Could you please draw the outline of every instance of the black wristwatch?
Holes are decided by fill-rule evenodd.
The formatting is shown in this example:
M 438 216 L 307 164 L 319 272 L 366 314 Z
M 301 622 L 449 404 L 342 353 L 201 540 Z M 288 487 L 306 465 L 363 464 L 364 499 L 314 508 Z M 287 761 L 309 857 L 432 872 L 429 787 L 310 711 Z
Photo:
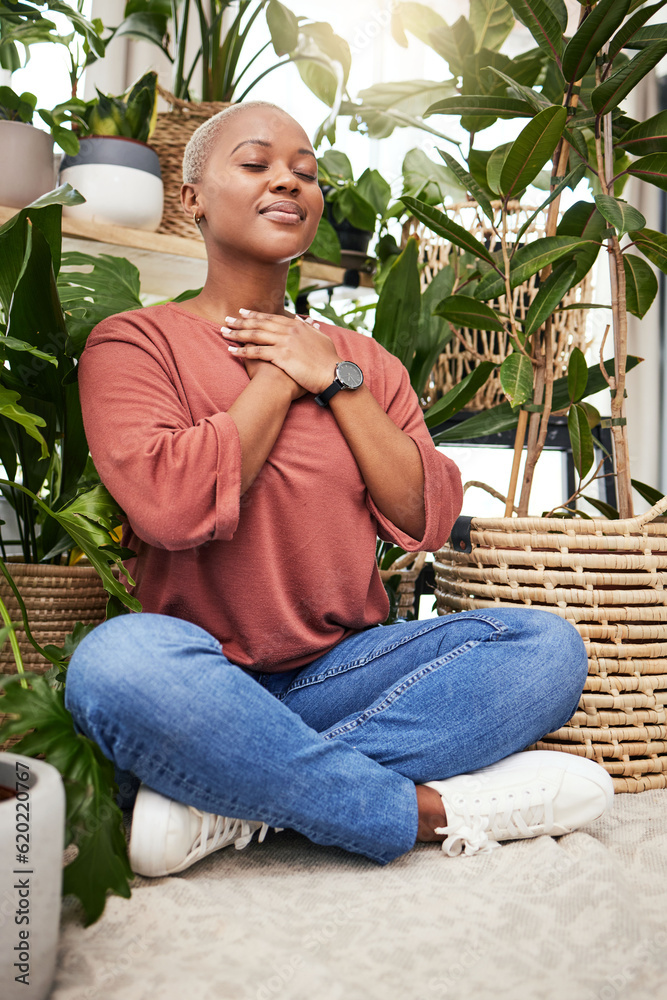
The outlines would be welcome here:
M 316 403 L 323 407 L 327 406 L 329 401 L 339 390 L 344 389 L 352 390 L 357 389 L 363 384 L 364 378 L 363 373 L 359 366 L 353 362 L 347 361 L 343 361 L 336 364 L 334 380 L 330 386 L 314 397 Z

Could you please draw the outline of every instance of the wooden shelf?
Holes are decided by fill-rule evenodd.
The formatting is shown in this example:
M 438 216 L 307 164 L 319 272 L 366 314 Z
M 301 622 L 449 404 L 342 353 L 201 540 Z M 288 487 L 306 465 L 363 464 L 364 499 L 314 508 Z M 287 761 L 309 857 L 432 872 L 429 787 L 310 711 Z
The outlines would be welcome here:
M 200 287 L 205 281 L 207 269 L 205 248 L 202 238 L 189 239 L 182 237 L 122 227 L 63 218 L 63 251 L 76 250 L 96 255 L 113 252 L 129 259 L 140 271 L 142 292 L 154 298 L 171 298 L 188 289 Z M 304 261 L 301 268 L 303 286 L 316 284 L 322 287 L 335 287 L 343 284 L 344 269 L 333 265 Z M 16 214 L 18 209 L 0 206 L 0 226 Z M 360 271 L 359 278 L 361 287 L 373 288 L 372 276 Z

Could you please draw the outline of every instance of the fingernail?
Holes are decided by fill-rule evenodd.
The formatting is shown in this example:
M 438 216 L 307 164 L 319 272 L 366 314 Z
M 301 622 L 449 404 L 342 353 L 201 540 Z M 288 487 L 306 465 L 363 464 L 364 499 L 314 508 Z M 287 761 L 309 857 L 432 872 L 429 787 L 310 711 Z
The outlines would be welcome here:
M 247 309 L 241 308 L 239 308 L 239 312 L 241 315 L 248 316 L 251 314 L 251 311 Z
M 230 345 L 228 347 L 228 351 L 232 352 L 236 352 L 240 349 L 236 346 Z
M 233 324 L 239 321 L 237 317 L 230 316 L 226 316 L 225 318 L 225 322 Z
M 220 328 L 222 333 L 227 334 L 231 333 L 232 332 L 229 327 L 223 326 Z

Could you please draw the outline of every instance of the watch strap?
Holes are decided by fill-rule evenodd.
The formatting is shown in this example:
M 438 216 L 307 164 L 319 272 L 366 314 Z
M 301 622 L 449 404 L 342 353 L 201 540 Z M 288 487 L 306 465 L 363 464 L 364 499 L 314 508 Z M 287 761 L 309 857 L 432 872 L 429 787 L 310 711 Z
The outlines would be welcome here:
M 330 386 L 314 397 L 315 402 L 319 405 L 323 407 L 327 406 L 329 401 L 337 392 L 343 388 L 343 384 L 336 379 L 332 383 Z

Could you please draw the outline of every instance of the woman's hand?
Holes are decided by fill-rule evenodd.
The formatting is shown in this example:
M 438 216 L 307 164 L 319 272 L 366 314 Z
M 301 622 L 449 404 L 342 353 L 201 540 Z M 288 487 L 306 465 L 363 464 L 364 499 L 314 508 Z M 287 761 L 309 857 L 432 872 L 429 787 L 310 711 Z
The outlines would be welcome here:
M 270 362 L 272 366 L 279 368 L 307 392 L 318 394 L 333 382 L 336 364 L 341 361 L 332 340 L 312 324 L 297 317 L 269 314 L 244 310 L 239 310 L 241 318 L 226 317 L 227 326 L 222 328 L 225 338 L 239 341 L 238 347 L 230 345 L 229 350 L 246 362 L 251 361 Z
M 279 380 L 290 384 L 292 402 L 302 396 L 306 395 L 307 391 L 282 370 L 269 362 L 246 357 L 243 359 L 248 376 L 251 380 L 258 376 L 260 380 L 270 380 L 275 383 Z

